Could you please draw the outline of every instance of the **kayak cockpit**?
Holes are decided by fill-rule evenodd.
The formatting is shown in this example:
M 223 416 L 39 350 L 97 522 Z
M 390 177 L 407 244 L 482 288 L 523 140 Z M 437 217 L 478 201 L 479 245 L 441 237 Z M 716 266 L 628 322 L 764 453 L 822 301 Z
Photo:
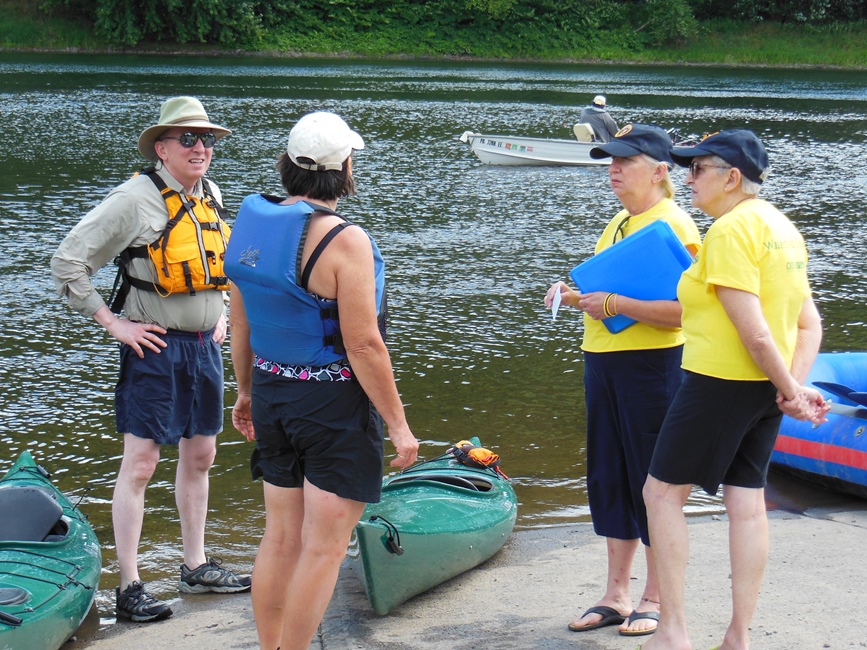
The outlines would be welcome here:
M 492 481 L 484 476 L 476 474 L 435 474 L 410 474 L 397 476 L 389 481 L 388 486 L 405 485 L 421 481 L 438 483 L 477 492 L 488 492 L 494 489 Z

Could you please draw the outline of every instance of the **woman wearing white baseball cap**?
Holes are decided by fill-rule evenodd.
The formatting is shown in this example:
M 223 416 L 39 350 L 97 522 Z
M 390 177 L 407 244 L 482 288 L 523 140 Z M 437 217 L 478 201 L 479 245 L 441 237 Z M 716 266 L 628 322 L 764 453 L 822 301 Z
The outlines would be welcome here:
M 233 409 L 233 424 L 248 440 L 257 442 L 251 460 L 253 478 L 263 477 L 267 524 L 254 566 L 253 606 L 261 649 L 306 650 L 327 608 L 351 534 L 367 502 L 379 502 L 384 459 L 383 419 L 397 453 L 389 465 L 405 469 L 417 460 L 418 442 L 407 424 L 384 338 L 386 309 L 383 260 L 370 235 L 335 212 L 339 199 L 353 194 L 352 153 L 365 147 L 361 136 L 334 113 L 318 112 L 303 116 L 290 132 L 288 146 L 277 165 L 288 198 L 257 194 L 247 197 L 240 208 L 226 255 L 226 271 L 233 284 L 231 291 L 232 356 L 238 383 L 238 399 Z

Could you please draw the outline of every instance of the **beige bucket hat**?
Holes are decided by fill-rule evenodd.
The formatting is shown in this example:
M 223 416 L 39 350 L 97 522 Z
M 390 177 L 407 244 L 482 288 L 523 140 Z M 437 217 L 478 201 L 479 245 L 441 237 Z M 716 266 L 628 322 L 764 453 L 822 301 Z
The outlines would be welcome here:
M 159 159 L 154 148 L 155 141 L 166 131 L 175 127 L 184 127 L 207 128 L 213 132 L 218 141 L 232 132 L 228 129 L 211 123 L 203 106 L 197 98 L 188 96 L 181 96 L 166 100 L 161 106 L 158 124 L 145 129 L 139 137 L 138 148 L 141 154 L 147 159 L 155 162 Z

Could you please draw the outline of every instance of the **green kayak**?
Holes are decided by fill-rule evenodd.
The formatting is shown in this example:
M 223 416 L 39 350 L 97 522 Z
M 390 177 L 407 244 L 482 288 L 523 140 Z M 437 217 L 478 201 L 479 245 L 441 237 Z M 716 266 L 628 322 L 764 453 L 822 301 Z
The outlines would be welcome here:
M 517 497 L 509 479 L 495 467 L 474 467 L 463 464 L 450 452 L 442 456 L 416 465 L 398 474 L 384 478 L 381 503 L 367 505 L 351 540 L 348 555 L 375 612 L 383 616 L 406 600 L 480 564 L 495 554 L 504 544 L 512 532 L 517 514 Z M 482 446 L 476 437 L 469 441 L 476 447 Z
M 65 497 L 48 478 L 48 473 L 36 464 L 28 451 L 24 451 L 0 482 L 0 650 L 57 650 L 74 634 L 90 609 L 97 591 L 101 569 L 101 549 L 93 529 L 82 512 Z

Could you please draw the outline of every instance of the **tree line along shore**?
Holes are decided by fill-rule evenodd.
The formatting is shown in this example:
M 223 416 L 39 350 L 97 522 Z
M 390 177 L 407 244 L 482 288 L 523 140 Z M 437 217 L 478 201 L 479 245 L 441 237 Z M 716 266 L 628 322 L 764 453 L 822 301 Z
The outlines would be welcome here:
M 861 69 L 867 67 L 867 4 L 860 0 L 597 0 L 591 3 L 581 0 L 371 0 L 204 0 L 186 4 L 171 0 L 0 0 L 0 51 L 124 52 L 205 55 L 227 54 L 500 60 L 731 65 Z

